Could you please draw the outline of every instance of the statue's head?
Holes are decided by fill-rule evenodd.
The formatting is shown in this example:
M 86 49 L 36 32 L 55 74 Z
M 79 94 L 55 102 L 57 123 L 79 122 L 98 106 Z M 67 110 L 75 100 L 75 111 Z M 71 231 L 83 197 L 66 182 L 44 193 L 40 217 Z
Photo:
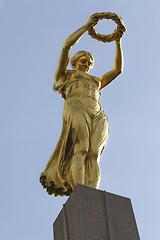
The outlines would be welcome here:
M 92 55 L 88 52 L 84 51 L 80 51 L 78 52 L 72 57 L 70 61 L 71 63 L 72 68 L 75 70 L 79 70 L 83 71 L 87 73 L 93 68 L 94 63 L 94 59 Z

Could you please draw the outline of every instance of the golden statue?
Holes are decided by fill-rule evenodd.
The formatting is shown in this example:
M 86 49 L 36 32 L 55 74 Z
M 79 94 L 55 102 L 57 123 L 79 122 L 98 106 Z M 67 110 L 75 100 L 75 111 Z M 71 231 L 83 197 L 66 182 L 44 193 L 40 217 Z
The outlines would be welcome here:
M 40 182 L 43 187 L 47 189 L 48 194 L 53 194 L 56 196 L 70 195 L 77 183 L 96 188 L 98 187 L 100 176 L 99 160 L 103 150 L 107 141 L 109 129 L 107 118 L 99 102 L 100 98 L 100 90 L 106 86 L 116 78 L 122 71 L 122 56 L 121 39 L 125 31 L 125 28 L 121 19 L 116 13 L 97 13 L 92 15 L 84 26 L 79 29 L 66 39 L 63 46 L 59 60 L 58 67 L 55 74 L 55 81 L 53 89 L 62 95 L 65 100 L 63 115 L 63 125 L 61 135 L 54 151 L 44 171 L 40 176 Z M 94 61 L 93 57 L 89 52 L 83 51 L 77 52 L 70 60 L 73 70 L 66 70 L 70 57 L 70 50 L 73 45 L 79 41 L 79 40 L 86 31 L 95 39 L 105 42 L 109 42 L 115 40 L 116 44 L 116 56 L 113 70 L 105 74 L 100 79 L 87 73 L 92 69 Z M 117 28 L 112 35 L 103 35 L 96 33 L 93 27 L 102 19 L 111 19 L 117 23 Z

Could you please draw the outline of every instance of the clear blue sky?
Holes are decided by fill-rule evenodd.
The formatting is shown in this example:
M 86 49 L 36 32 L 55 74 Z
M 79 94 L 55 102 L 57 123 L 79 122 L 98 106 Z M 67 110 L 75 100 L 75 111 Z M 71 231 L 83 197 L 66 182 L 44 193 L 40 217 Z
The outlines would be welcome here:
M 89 16 L 96 12 L 108 11 L 117 13 L 123 18 L 127 31 L 122 42 L 124 54 L 124 71 L 117 79 L 102 91 L 101 103 L 109 120 L 110 130 L 109 140 L 101 158 L 101 180 L 99 188 L 119 195 L 131 198 L 141 239 L 146 240 L 160 240 L 159 230 L 160 222 L 160 193 L 159 189 L 160 175 L 160 81 L 159 73 L 160 65 L 160 50 L 159 45 L 160 37 L 159 14 L 160 4 L 158 0 L 151 1 L 139 0 L 132 1 L 126 0 L 109 1 L 103 0 L 83 0 L 79 1 L 71 0 L 0 0 L 0 137 L 1 171 L 0 224 L 1 228 L 0 239 L 7 240 L 37 240 L 52 240 L 52 224 L 56 218 L 67 198 L 48 196 L 39 183 L 38 179 L 55 147 L 61 131 L 62 122 L 63 100 L 60 95 L 52 91 L 54 73 L 56 69 L 58 59 L 64 40 L 74 31 L 86 23 Z M 92 39 L 86 33 L 80 41 L 71 51 L 71 55 L 80 50 L 88 50 L 95 56 L 95 65 L 91 74 L 99 77 L 113 68 L 115 52 L 115 43 L 105 44 Z M 104 20 L 95 28 L 102 33 L 107 34 L 112 32 L 116 26 L 110 21 Z

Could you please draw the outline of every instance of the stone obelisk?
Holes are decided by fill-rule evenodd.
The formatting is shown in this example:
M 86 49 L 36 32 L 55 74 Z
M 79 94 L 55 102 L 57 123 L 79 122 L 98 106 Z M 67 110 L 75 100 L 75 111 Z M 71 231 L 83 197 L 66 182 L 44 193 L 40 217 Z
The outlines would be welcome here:
M 120 196 L 78 184 L 67 201 L 64 205 L 59 215 L 55 221 L 53 225 L 54 229 L 54 240 L 140 240 L 132 207 L 130 199 L 125 197 Z

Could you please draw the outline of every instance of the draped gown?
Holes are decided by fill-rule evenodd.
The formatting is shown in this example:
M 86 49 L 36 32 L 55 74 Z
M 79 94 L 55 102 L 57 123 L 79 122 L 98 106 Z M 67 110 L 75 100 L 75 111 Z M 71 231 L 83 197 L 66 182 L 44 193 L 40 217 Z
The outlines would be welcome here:
M 61 94 L 65 100 L 63 114 L 63 124 L 60 137 L 55 149 L 48 162 L 44 171 L 40 176 L 40 181 L 43 187 L 47 189 L 48 194 L 53 194 L 56 196 L 70 195 L 74 187 L 71 164 L 74 154 L 78 151 L 82 151 L 86 152 L 84 166 L 85 164 L 84 184 L 91 187 L 92 178 L 94 178 L 92 171 L 92 153 L 96 153 L 100 156 L 106 144 L 109 130 L 107 118 L 100 104 L 100 93 L 99 89 L 100 85 L 100 79 L 79 70 L 66 70 L 66 81 L 60 79 L 54 85 L 54 90 Z M 76 147 L 78 142 L 79 146 L 77 151 Z

